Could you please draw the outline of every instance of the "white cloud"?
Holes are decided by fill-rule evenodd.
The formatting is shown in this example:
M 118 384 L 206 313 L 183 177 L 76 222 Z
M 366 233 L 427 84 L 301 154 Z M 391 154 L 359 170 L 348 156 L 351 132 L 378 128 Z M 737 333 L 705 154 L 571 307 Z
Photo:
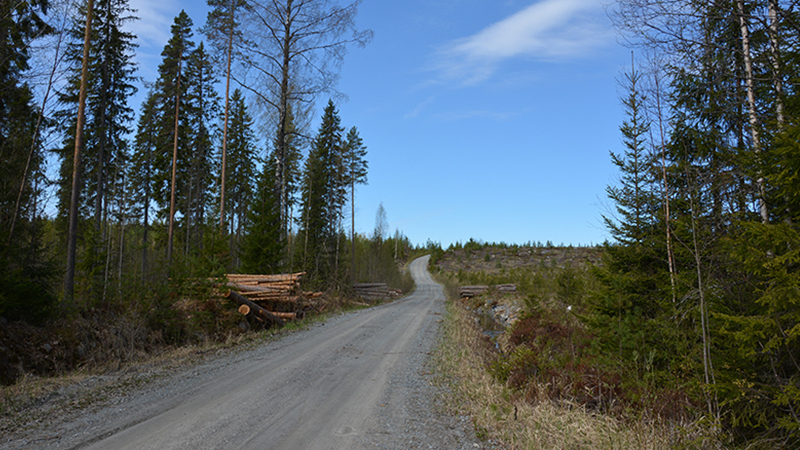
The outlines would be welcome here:
M 129 4 L 132 9 L 136 10 L 135 14 L 139 19 L 126 24 L 126 29 L 130 30 L 133 34 L 137 36 L 139 44 L 146 49 L 149 48 L 161 50 L 167 42 L 171 33 L 171 26 L 175 18 L 180 11 L 179 3 L 175 0 L 130 0 Z
M 484 81 L 496 72 L 500 63 L 517 58 L 553 59 L 588 55 L 599 46 L 609 42 L 613 37 L 608 31 L 609 25 L 602 6 L 598 0 L 542 0 L 505 19 L 491 25 L 471 36 L 456 40 L 445 46 L 436 56 L 438 60 L 436 67 L 444 79 L 465 84 L 475 84 Z

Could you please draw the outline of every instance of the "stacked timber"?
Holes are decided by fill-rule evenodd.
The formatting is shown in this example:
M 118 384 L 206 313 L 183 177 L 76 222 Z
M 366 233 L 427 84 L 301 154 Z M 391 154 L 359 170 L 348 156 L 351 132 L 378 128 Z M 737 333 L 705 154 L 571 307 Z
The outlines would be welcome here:
M 298 296 L 301 292 L 300 283 L 301 279 L 305 272 L 291 274 L 265 275 L 241 274 L 228 274 L 228 287 L 242 291 L 247 298 L 279 299 L 283 299 L 283 297 Z
M 517 292 L 517 288 L 515 284 L 500 284 L 489 286 L 485 285 L 461 286 L 459 290 L 461 298 L 470 298 L 478 296 L 486 292 L 491 288 L 495 290 L 499 293 L 512 293 Z
M 388 298 L 390 297 L 390 291 L 386 283 L 358 283 L 353 285 L 353 287 L 355 294 L 367 300 L 371 301 Z
M 484 293 L 488 291 L 489 287 L 485 285 L 475 285 L 473 286 L 461 286 L 459 290 L 460 296 L 463 298 L 470 298 L 475 297 Z
M 303 317 L 305 310 L 312 306 L 313 300 L 322 295 L 321 293 L 303 292 L 301 288 L 300 282 L 305 272 L 290 274 L 266 275 L 246 274 L 227 274 L 228 281 L 227 285 L 230 289 L 225 297 L 240 303 L 239 312 L 245 315 L 250 315 L 263 322 L 282 325 L 284 320 L 295 320 Z
M 517 292 L 517 288 L 515 284 L 499 284 L 494 286 L 497 291 L 501 293 L 512 293 Z

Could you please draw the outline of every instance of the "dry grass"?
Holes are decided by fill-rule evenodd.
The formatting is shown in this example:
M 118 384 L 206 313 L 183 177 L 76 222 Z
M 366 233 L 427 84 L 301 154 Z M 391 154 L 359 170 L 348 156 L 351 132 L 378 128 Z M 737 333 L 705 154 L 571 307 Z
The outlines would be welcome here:
M 580 407 L 566 403 L 558 404 L 546 399 L 541 399 L 532 404 L 509 388 L 498 383 L 487 370 L 488 365 L 497 357 L 492 344 L 484 335 L 469 311 L 451 302 L 441 342 L 436 354 L 436 362 L 441 382 L 446 384 L 452 394 L 446 400 L 449 409 L 472 416 L 478 436 L 498 443 L 508 449 L 644 449 L 697 448 L 698 432 L 693 425 L 662 424 L 638 420 L 624 421 L 605 415 L 588 412 Z

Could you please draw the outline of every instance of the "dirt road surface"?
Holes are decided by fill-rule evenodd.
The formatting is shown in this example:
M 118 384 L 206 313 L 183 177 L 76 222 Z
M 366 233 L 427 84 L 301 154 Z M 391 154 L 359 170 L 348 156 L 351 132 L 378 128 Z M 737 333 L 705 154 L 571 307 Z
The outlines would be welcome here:
M 120 398 L 108 398 L 88 409 L 34 426 L 12 441 L 0 442 L 2 448 L 85 449 L 309 449 L 463 449 L 488 448 L 488 444 L 477 440 L 468 417 L 449 415 L 437 408 L 439 390 L 431 384 L 431 368 L 427 365 L 442 317 L 444 298 L 442 287 L 432 281 L 427 271 L 428 256 L 413 261 L 410 267 L 418 288 L 402 300 L 335 318 L 251 350 L 220 357 L 133 390 Z

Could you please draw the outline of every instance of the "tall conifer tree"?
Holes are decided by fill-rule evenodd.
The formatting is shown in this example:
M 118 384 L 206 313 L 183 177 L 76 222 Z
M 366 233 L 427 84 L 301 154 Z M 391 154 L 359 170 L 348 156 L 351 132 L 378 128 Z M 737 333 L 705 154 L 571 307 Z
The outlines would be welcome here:
M 312 277 L 322 282 L 332 281 L 335 258 L 341 182 L 339 175 L 343 145 L 343 129 L 339 115 L 333 102 L 329 101 L 325 109 L 319 129 L 304 167 L 301 197 L 300 240 L 297 244 L 302 250 L 302 264 Z
M 51 32 L 42 17 L 46 14 L 49 2 L 38 0 L 26 1 L 0 2 L 0 105 L 0 204 L 0 228 L 2 232 L 0 243 L 0 316 L 13 320 L 23 319 L 30 320 L 44 318 L 55 301 L 54 270 L 43 256 L 37 202 L 39 195 L 37 185 L 43 181 L 45 156 L 38 141 L 34 141 L 38 110 L 33 103 L 33 93 L 24 78 L 25 71 L 29 69 L 29 48 L 36 38 Z
M 207 221 L 207 212 L 216 196 L 210 192 L 218 167 L 214 162 L 216 158 L 216 124 L 219 108 L 219 98 L 214 87 L 216 79 L 212 63 L 202 42 L 190 55 L 186 65 L 186 73 L 183 81 L 186 109 L 182 114 L 181 122 L 186 124 L 188 141 L 184 147 L 184 151 L 178 159 L 178 168 L 182 179 L 178 196 L 186 239 L 185 244 L 187 253 L 192 248 L 200 249 L 202 242 L 202 237 Z
M 195 44 L 191 41 L 193 23 L 185 11 L 181 11 L 171 27 L 171 36 L 162 53 L 163 58 L 158 70 L 159 76 L 154 87 L 157 96 L 156 109 L 156 119 L 158 126 L 158 143 L 154 161 L 156 185 L 154 192 L 154 197 L 160 207 L 160 212 L 168 224 L 167 258 L 171 259 L 175 228 L 176 208 L 184 205 L 177 204 L 178 184 L 186 183 L 184 179 L 177 180 L 179 166 L 187 167 L 183 162 L 189 153 L 191 126 L 183 115 L 188 109 L 187 99 L 184 90 L 186 65 Z
M 90 286 L 95 295 L 100 295 L 104 290 L 102 285 L 108 277 L 104 272 L 106 242 L 109 238 L 108 223 L 111 200 L 123 192 L 116 190 L 125 174 L 123 169 L 129 149 L 126 135 L 131 132 L 130 125 L 133 119 L 133 112 L 126 102 L 136 91 L 134 84 L 135 64 L 133 60 L 134 36 L 122 29 L 125 23 L 133 19 L 126 0 L 96 0 L 94 7 L 91 39 L 93 43 L 88 54 L 88 79 L 86 87 L 86 114 L 84 128 L 84 144 L 81 160 L 81 216 L 93 218 L 94 228 L 87 236 L 88 245 L 83 256 L 84 266 L 92 278 Z M 59 212 L 64 217 L 70 204 L 75 142 L 76 113 L 81 85 L 81 72 L 85 18 L 85 12 L 75 23 L 71 32 L 73 39 L 67 54 L 71 57 L 72 71 L 66 90 L 59 96 L 64 108 L 55 115 L 66 131 L 63 147 L 59 152 L 61 159 L 61 172 L 59 186 Z
M 257 198 L 253 197 L 257 176 L 255 168 L 255 138 L 253 130 L 253 121 L 247 109 L 245 101 L 240 90 L 236 89 L 231 99 L 227 147 L 228 155 L 228 169 L 226 175 L 228 183 L 227 202 L 229 207 L 225 213 L 229 216 L 225 222 L 230 226 L 231 242 L 231 254 L 236 258 L 239 253 L 238 248 L 241 242 L 243 233 L 252 234 L 248 220 L 248 211 L 258 211 L 268 214 L 258 202 L 262 201 L 268 193 L 263 192 L 263 188 L 259 185 Z M 259 233 L 265 233 L 263 220 L 259 218 Z M 263 182 L 264 176 L 258 177 L 259 183 Z M 273 170 L 275 165 L 269 165 Z

